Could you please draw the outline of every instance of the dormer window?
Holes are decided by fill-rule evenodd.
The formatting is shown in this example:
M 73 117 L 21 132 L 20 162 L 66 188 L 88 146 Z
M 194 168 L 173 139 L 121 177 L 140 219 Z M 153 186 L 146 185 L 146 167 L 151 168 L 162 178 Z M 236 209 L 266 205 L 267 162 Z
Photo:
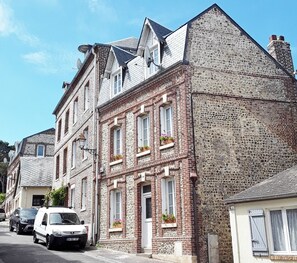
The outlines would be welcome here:
M 112 75 L 113 87 L 113 96 L 115 96 L 120 93 L 121 93 L 122 89 L 122 77 L 121 70 L 120 70 L 116 72 Z
M 152 61 L 152 63 L 150 63 L 149 69 L 149 73 L 150 75 L 156 73 L 158 71 L 158 67 L 160 63 L 159 62 L 159 57 L 158 46 L 154 46 L 154 47 L 150 49 L 150 57 Z

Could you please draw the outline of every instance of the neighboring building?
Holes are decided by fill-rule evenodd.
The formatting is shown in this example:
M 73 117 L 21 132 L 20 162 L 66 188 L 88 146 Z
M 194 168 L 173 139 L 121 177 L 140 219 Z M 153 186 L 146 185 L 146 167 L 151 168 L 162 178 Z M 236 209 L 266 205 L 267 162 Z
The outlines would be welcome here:
M 131 53 L 114 46 L 110 50 L 100 90 L 98 106 L 99 116 L 99 202 L 100 220 L 99 245 L 133 253 L 150 252 L 154 257 L 180 262 L 197 262 L 204 263 L 233 262 L 228 210 L 223 200 L 282 170 L 292 166 L 297 162 L 296 141 L 296 81 L 291 71 L 293 65 L 281 65 L 225 13 L 217 5 L 213 5 L 173 32 L 147 18 L 144 22 L 136 54 Z M 285 44 L 284 39 L 273 39 L 272 44 Z M 285 56 L 290 57 L 290 49 L 282 49 Z
M 95 157 L 97 145 L 97 136 L 96 121 L 98 117 L 95 110 L 98 99 L 100 77 L 104 69 L 110 45 L 102 44 L 96 44 L 92 45 L 81 45 L 78 50 L 83 52 L 85 57 L 82 63 L 79 59 L 77 64 L 78 70 L 71 83 L 63 83 L 64 94 L 55 108 L 53 113 L 56 117 L 56 137 L 55 144 L 54 165 L 53 188 L 57 189 L 65 185 L 67 192 L 67 196 L 64 205 L 73 207 L 81 220 L 84 220 L 89 229 L 89 240 L 93 243 L 96 238 L 95 226 L 97 210 L 95 206 L 94 196 L 96 187 L 95 172 L 97 170 Z M 124 46 L 132 51 L 136 39 L 127 39 L 115 43 Z M 95 150 L 94 154 L 81 150 L 78 139 L 82 134 L 86 140 L 85 148 L 91 149 Z
M 230 207 L 230 219 L 232 239 L 234 263 L 255 263 L 260 261 L 264 263 L 273 262 L 297 262 L 297 166 L 292 167 L 266 180 L 251 187 L 246 190 L 227 199 L 226 202 Z
M 21 142 L 15 142 L 15 151 L 9 153 L 10 160 L 7 172 L 7 184 L 5 206 L 5 210 L 8 216 L 18 207 L 28 208 L 33 207 L 40 207 L 43 203 L 45 194 L 49 192 L 51 188 L 53 172 L 53 161 L 54 147 L 55 129 L 52 128 L 24 138 Z

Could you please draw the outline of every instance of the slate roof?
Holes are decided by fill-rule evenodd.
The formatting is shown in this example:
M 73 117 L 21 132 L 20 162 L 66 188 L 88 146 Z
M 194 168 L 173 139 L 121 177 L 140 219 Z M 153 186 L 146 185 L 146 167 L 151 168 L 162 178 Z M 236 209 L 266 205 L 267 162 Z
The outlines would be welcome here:
M 293 197 L 297 197 L 297 165 L 290 168 L 279 173 L 274 176 L 247 189 L 225 200 L 225 203 L 229 204 L 234 203 L 241 203 L 245 202 L 254 201 L 266 200 L 284 198 Z
M 107 43 L 110 45 L 120 47 L 126 49 L 132 49 L 136 50 L 138 42 L 138 39 L 134 37 L 130 37 L 125 39 L 115 41 L 110 43 Z
M 20 162 L 20 177 L 21 183 L 20 181 L 20 186 L 25 187 L 23 186 L 34 187 L 49 187 L 52 185 L 53 171 L 53 158 L 51 157 L 38 158 L 36 157 L 21 157 Z
M 126 63 L 135 57 L 135 56 L 128 52 L 126 52 L 126 51 L 116 47 L 113 47 L 114 54 L 120 66 L 125 67 L 127 66 Z
M 172 31 L 159 24 L 148 18 L 147 18 L 152 28 L 158 39 L 161 43 L 165 42 L 165 37 L 172 32 Z

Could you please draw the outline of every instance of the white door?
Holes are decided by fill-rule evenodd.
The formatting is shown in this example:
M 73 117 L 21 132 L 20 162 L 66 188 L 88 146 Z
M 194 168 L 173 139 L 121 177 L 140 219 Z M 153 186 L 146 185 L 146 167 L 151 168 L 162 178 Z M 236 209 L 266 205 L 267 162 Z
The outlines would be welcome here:
M 151 195 L 151 185 L 144 185 L 142 188 L 142 248 L 147 249 L 151 249 L 152 247 L 152 214 Z

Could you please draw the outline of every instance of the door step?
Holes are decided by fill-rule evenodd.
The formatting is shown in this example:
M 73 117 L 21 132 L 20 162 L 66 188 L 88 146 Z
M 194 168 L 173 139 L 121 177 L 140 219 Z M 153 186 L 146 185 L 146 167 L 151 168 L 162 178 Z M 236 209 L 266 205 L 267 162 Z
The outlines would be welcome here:
M 152 249 L 142 249 L 142 253 L 138 253 L 137 256 L 145 257 L 148 258 L 152 258 Z

